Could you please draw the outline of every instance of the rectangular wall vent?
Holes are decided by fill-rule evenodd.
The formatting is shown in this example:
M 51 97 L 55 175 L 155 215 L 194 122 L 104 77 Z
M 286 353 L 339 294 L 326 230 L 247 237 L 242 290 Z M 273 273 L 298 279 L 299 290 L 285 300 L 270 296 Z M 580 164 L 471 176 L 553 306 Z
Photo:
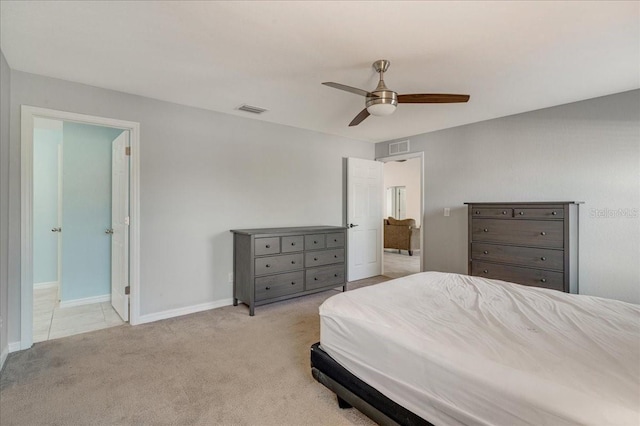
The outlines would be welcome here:
M 395 142 L 389 144 L 389 155 L 394 155 L 404 153 L 408 153 L 409 151 L 409 139 L 401 141 Z
M 243 111 L 256 114 L 260 114 L 266 112 L 267 110 L 263 108 L 258 107 L 245 104 L 244 104 L 239 107 L 236 109 Z

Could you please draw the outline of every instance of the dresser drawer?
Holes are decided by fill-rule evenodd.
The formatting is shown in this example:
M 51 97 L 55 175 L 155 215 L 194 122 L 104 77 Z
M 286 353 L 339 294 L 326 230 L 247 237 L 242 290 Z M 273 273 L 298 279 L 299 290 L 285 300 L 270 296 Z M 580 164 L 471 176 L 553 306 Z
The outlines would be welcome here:
M 344 285 L 345 280 L 344 269 L 344 265 L 337 266 L 333 266 L 310 269 L 306 270 L 306 275 L 305 286 L 306 290 L 310 290 L 325 287 L 331 285 Z
M 538 218 L 561 219 L 564 217 L 564 210 L 561 206 L 560 208 L 528 208 L 520 209 L 518 208 L 514 209 L 514 217 L 519 219 L 526 218 Z
M 280 237 L 269 237 L 267 238 L 256 238 L 254 242 L 254 247 L 255 255 L 257 256 L 273 254 L 277 254 L 280 253 Z
M 305 253 L 305 267 L 312 267 L 331 264 L 336 263 L 344 263 L 344 249 L 334 249 L 328 250 L 315 252 Z
M 472 211 L 472 215 L 475 217 L 512 217 L 513 213 L 513 209 L 509 208 L 505 208 L 501 209 L 497 208 L 474 208 Z
M 540 287 L 563 291 L 564 287 L 564 273 L 513 266 L 502 265 L 485 262 L 474 261 L 472 264 L 472 275 L 512 282 L 524 285 Z
M 321 249 L 325 248 L 325 234 L 316 234 L 312 235 L 304 235 L 305 246 L 305 250 Z
M 344 245 L 344 233 L 334 233 L 332 234 L 327 234 L 326 237 L 326 247 L 328 248 L 339 247 L 343 247 Z
M 275 275 L 257 278 L 255 280 L 255 297 L 256 301 L 268 299 L 292 294 L 303 291 L 304 287 L 304 271 L 297 271 L 297 272 Z
M 304 247 L 304 237 L 301 235 L 299 236 L 282 237 L 281 245 L 281 249 L 282 253 L 285 253 L 302 251 Z
M 563 222 L 559 221 L 527 220 L 529 221 L 513 220 L 487 219 L 478 219 L 474 218 L 472 222 L 471 236 L 473 242 L 490 242 L 540 247 L 563 248 Z
M 267 257 L 257 258 L 255 260 L 255 275 L 260 275 L 291 271 L 303 268 L 303 253 L 298 253 L 296 254 L 284 255 Z
M 560 250 L 547 249 L 524 247 L 479 243 L 472 243 L 472 260 L 500 262 L 545 269 L 550 269 L 562 271 L 564 267 L 564 252 Z

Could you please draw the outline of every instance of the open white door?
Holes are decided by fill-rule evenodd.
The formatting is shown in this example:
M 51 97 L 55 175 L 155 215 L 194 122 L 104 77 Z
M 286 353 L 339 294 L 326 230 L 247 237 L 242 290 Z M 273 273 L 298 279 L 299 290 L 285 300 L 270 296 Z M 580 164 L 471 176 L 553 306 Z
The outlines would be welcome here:
M 383 188 L 383 163 L 375 161 L 353 158 L 347 158 L 347 206 L 348 246 L 348 282 L 382 274 L 382 228 L 383 214 L 382 210 Z
M 129 284 L 129 177 L 129 158 L 127 151 L 129 144 L 129 131 L 125 131 L 112 142 L 112 198 L 111 259 L 111 304 L 124 321 L 129 321 L 129 298 L 127 288 Z

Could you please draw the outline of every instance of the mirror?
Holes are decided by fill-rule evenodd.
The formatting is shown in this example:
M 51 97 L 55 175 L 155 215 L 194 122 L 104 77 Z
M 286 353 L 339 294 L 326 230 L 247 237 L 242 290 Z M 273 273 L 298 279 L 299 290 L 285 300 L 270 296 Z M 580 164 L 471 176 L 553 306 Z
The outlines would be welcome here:
M 406 186 L 394 186 L 386 188 L 386 217 L 390 216 L 396 219 L 402 220 L 406 218 Z

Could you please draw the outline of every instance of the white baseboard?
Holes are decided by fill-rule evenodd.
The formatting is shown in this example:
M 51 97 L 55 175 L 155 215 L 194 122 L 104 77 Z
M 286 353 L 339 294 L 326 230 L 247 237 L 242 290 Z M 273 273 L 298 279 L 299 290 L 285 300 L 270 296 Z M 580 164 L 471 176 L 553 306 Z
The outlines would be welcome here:
M 59 283 L 57 281 L 55 282 L 48 282 L 34 283 L 34 288 L 37 289 L 42 289 L 58 287 Z
M 66 301 L 60 301 L 59 305 L 61 308 L 65 308 L 90 304 L 98 303 L 107 302 L 111 301 L 111 297 L 110 293 L 105 295 L 97 296 L 79 299 L 70 300 Z
M 155 313 L 140 316 L 137 324 L 141 324 L 153 322 L 161 320 L 185 315 L 232 305 L 234 300 L 230 298 L 231 299 L 226 299 L 180 308 L 173 309 Z
M 20 340 L 16 342 L 10 342 L 8 345 L 8 349 L 9 353 L 19 351 L 22 349 Z

